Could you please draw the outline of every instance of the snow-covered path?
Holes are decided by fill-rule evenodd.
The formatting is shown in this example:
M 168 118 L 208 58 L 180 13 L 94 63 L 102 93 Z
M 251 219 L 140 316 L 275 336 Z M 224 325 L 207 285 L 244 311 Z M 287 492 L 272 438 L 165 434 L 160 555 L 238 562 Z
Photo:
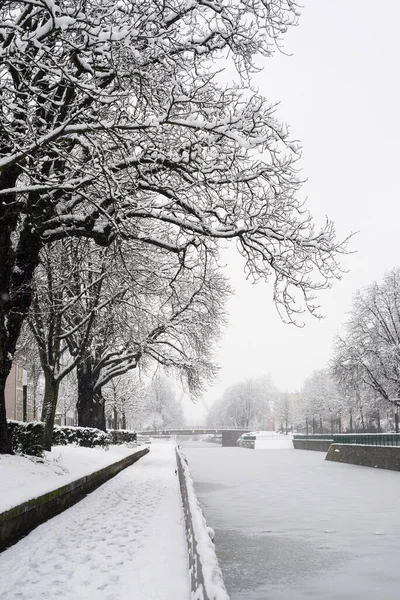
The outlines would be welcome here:
M 239 448 L 224 448 L 204 443 L 192 444 L 180 444 L 188 460 L 195 487 L 209 526 L 214 527 L 217 554 L 231 600 L 398 600 L 400 596 L 400 509 L 400 473 L 396 472 L 324 461 L 325 453 L 296 450 L 250 450 Z
M 0 555 L 0 599 L 5 600 L 90 600 L 186 600 L 190 597 L 185 532 L 178 478 L 175 472 L 176 465 L 174 445 L 152 444 L 150 453 L 109 481 L 76 505 L 39 527 L 18 543 Z

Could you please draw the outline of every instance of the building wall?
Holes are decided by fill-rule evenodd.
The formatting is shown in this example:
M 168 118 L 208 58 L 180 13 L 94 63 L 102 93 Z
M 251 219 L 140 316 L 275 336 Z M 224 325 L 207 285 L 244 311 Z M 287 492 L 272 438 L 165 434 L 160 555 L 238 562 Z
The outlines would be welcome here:
M 77 426 L 78 422 L 78 418 L 77 413 L 75 410 L 71 409 L 64 413 L 57 412 L 55 418 L 55 424 L 61 426 Z
M 5 393 L 6 413 L 7 418 L 22 421 L 23 417 L 23 367 L 14 362 L 6 383 Z M 30 400 L 28 393 L 27 412 L 27 420 L 32 420 L 33 416 Z

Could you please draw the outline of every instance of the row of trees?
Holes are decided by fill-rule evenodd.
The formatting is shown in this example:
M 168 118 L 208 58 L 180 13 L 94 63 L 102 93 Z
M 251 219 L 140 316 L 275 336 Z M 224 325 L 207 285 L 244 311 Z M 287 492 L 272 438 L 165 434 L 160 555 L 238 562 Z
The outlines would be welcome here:
M 143 248 L 132 243 L 115 243 L 104 249 L 87 240 L 66 239 L 49 245 L 42 250 L 40 263 L 33 278 L 34 293 L 19 354 L 26 353 L 32 357 L 32 343 L 36 343 L 37 355 L 44 378 L 44 394 L 41 417 L 45 424 L 45 447 L 50 447 L 61 382 L 74 371 L 77 381 L 77 409 L 79 425 L 106 429 L 104 390 L 116 389 L 123 384 L 114 380 L 140 365 L 145 370 L 149 363 L 158 363 L 182 376 L 194 394 L 200 391 L 203 380 L 212 377 L 214 368 L 211 358 L 212 343 L 218 334 L 228 287 L 209 256 L 183 265 L 173 253 L 162 261 L 157 247 L 143 252 Z
M 211 427 L 228 426 L 238 427 L 248 429 L 266 429 L 268 425 L 268 420 L 272 420 L 274 413 L 275 404 L 280 397 L 280 392 L 274 385 L 269 376 L 259 378 L 247 379 L 229 387 L 225 391 L 219 401 L 215 402 L 209 411 L 207 417 L 207 425 Z
M 382 399 L 389 405 L 396 407 L 400 406 L 400 268 L 395 268 L 386 274 L 381 283 L 375 283 L 356 294 L 350 316 L 345 328 L 345 335 L 337 341 L 334 360 L 334 372 L 341 381 L 343 387 L 349 394 L 356 395 L 365 389 L 378 398 Z
M 315 371 L 304 383 L 298 394 L 281 394 L 271 383 L 269 379 L 247 380 L 227 389 L 220 400 L 212 408 L 209 414 L 209 425 L 230 424 L 246 428 L 261 428 L 272 411 L 277 425 L 287 429 L 288 424 L 305 433 L 310 433 L 399 430 L 398 411 L 400 404 L 400 267 L 386 273 L 382 281 L 376 282 L 356 293 L 343 334 L 335 340 L 333 356 L 329 367 Z
M 183 427 L 185 424 L 184 414 L 181 402 L 183 393 L 179 399 L 176 394 L 176 390 L 169 379 L 158 372 L 147 385 L 142 385 L 139 394 L 137 388 L 134 395 L 136 401 L 130 404 L 126 413 L 126 403 L 122 403 L 123 410 L 125 411 L 129 423 L 138 429 L 162 429 Z
M 207 415 L 207 425 L 211 427 L 230 425 L 250 430 L 274 429 L 287 433 L 293 430 L 304 433 L 376 432 L 391 430 L 395 427 L 396 414 L 392 406 L 366 386 L 360 384 L 355 392 L 348 389 L 341 378 L 335 374 L 333 368 L 316 370 L 305 382 L 299 393 L 283 393 L 271 383 L 269 376 L 243 381 L 228 388 L 219 400 L 214 403 Z
M 370 388 L 361 383 L 350 390 L 339 374 L 335 374 L 333 368 L 317 370 L 306 380 L 291 409 L 292 421 L 296 424 L 296 428 L 303 433 L 324 433 L 331 432 L 335 433 L 352 432 L 378 432 L 386 430 L 393 430 L 396 426 L 396 411 L 392 404 L 387 402 Z
M 335 340 L 333 356 L 329 368 L 316 371 L 305 382 L 293 410 L 293 418 L 301 429 L 308 432 L 341 431 L 380 431 L 384 429 L 398 429 L 398 408 L 400 404 L 400 268 L 395 268 L 385 274 L 382 282 L 376 282 L 356 293 L 343 334 Z
M 149 378 L 135 372 L 130 372 L 112 379 L 103 389 L 104 406 L 106 423 L 109 428 L 137 430 L 152 429 L 165 429 L 169 427 L 183 427 L 185 423 L 184 413 L 181 401 L 184 393 L 178 398 L 176 389 L 171 380 L 158 370 L 158 371 Z M 77 381 L 73 372 L 61 381 L 59 399 L 57 406 L 57 416 L 62 423 L 75 424 L 77 390 Z
M 97 412 L 101 422 L 101 388 L 111 376 L 119 373 L 114 357 L 123 356 L 123 365 L 135 366 L 146 354 L 169 364 L 186 340 L 193 337 L 196 357 L 204 347 L 204 337 L 196 335 L 186 308 L 204 292 L 199 277 L 210 291 L 214 286 L 219 240 L 235 239 L 248 273 L 253 279 L 274 277 L 274 298 L 283 315 L 291 322 L 304 307 L 315 314 L 314 292 L 324 288 L 341 273 L 336 260 L 346 247 L 337 241 L 331 222 L 318 231 L 296 194 L 300 184 L 294 165 L 300 151 L 274 116 L 275 109 L 250 84 L 257 57 L 269 57 L 282 35 L 297 19 L 297 5 L 291 0 L 241 0 L 233 3 L 142 0 L 2 0 L 0 10 L 0 453 L 11 451 L 5 413 L 5 385 L 26 319 L 38 345 L 47 385 L 45 412 L 48 443 L 57 389 L 64 374 L 75 367 L 79 372 L 82 420 Z M 228 86 L 219 82 L 218 75 L 228 60 L 236 66 L 237 80 Z M 182 360 L 182 369 L 195 387 L 202 377 L 194 372 L 194 355 Z M 163 338 L 165 327 L 180 322 L 167 341 Z M 198 299 L 195 311 L 208 313 L 207 304 Z M 51 317 L 48 322 L 42 317 L 47 305 Z M 60 268 L 65 286 L 54 275 Z M 93 400 L 85 398 L 87 388 Z

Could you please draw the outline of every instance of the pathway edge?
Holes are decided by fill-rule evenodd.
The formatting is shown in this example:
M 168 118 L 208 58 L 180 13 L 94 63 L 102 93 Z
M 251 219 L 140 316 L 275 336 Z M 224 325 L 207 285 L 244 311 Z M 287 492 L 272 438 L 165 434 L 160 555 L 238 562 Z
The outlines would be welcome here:
M 196 494 L 186 458 L 177 446 L 176 453 L 178 472 L 185 522 L 185 526 L 188 549 L 192 600 L 230 600 L 223 579 L 222 572 L 219 566 L 214 544 L 210 537 L 212 530 L 208 527 Z

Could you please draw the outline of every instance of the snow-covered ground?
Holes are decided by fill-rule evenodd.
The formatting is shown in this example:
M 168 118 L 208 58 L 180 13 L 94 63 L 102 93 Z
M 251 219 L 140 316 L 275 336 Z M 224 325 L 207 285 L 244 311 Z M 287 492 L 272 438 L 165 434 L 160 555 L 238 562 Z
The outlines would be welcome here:
M 254 449 L 258 450 L 261 449 L 293 449 L 293 434 L 287 434 L 289 435 L 274 432 L 270 431 L 257 431 L 255 432 L 250 432 L 244 435 L 244 440 L 247 436 L 251 436 L 256 438 L 255 440 Z
M 262 449 L 293 449 L 293 437 L 290 433 L 289 435 L 272 432 L 261 432 L 256 435 L 255 446 L 255 450 Z
M 296 450 L 276 450 L 256 452 L 240 448 L 225 448 L 190 442 L 180 445 L 188 460 L 197 493 L 209 526 L 214 527 L 217 554 L 227 588 L 232 600 L 398 600 L 400 596 L 399 566 L 400 562 L 400 473 L 396 472 L 325 461 L 325 453 Z
M 19 542 L 0 555 L 0 599 L 5 600 L 186 600 L 190 597 L 188 570 L 188 563 L 183 514 L 176 465 L 174 444 L 153 443 L 149 453 L 65 512 L 40 526 Z
M 15 455 L 0 455 L 0 512 L 3 512 L 26 501 L 58 488 L 108 465 L 116 462 L 141 449 L 143 447 L 130 447 L 123 445 L 110 446 L 109 449 L 97 448 L 84 448 L 73 445 L 53 447 L 51 452 L 46 452 L 43 460 L 38 458 Z
M 293 449 L 292 439 L 289 438 L 289 436 L 282 436 L 282 438 L 276 439 L 257 439 L 255 442 L 255 450 L 264 450 L 269 449 L 273 450 L 282 449 Z

